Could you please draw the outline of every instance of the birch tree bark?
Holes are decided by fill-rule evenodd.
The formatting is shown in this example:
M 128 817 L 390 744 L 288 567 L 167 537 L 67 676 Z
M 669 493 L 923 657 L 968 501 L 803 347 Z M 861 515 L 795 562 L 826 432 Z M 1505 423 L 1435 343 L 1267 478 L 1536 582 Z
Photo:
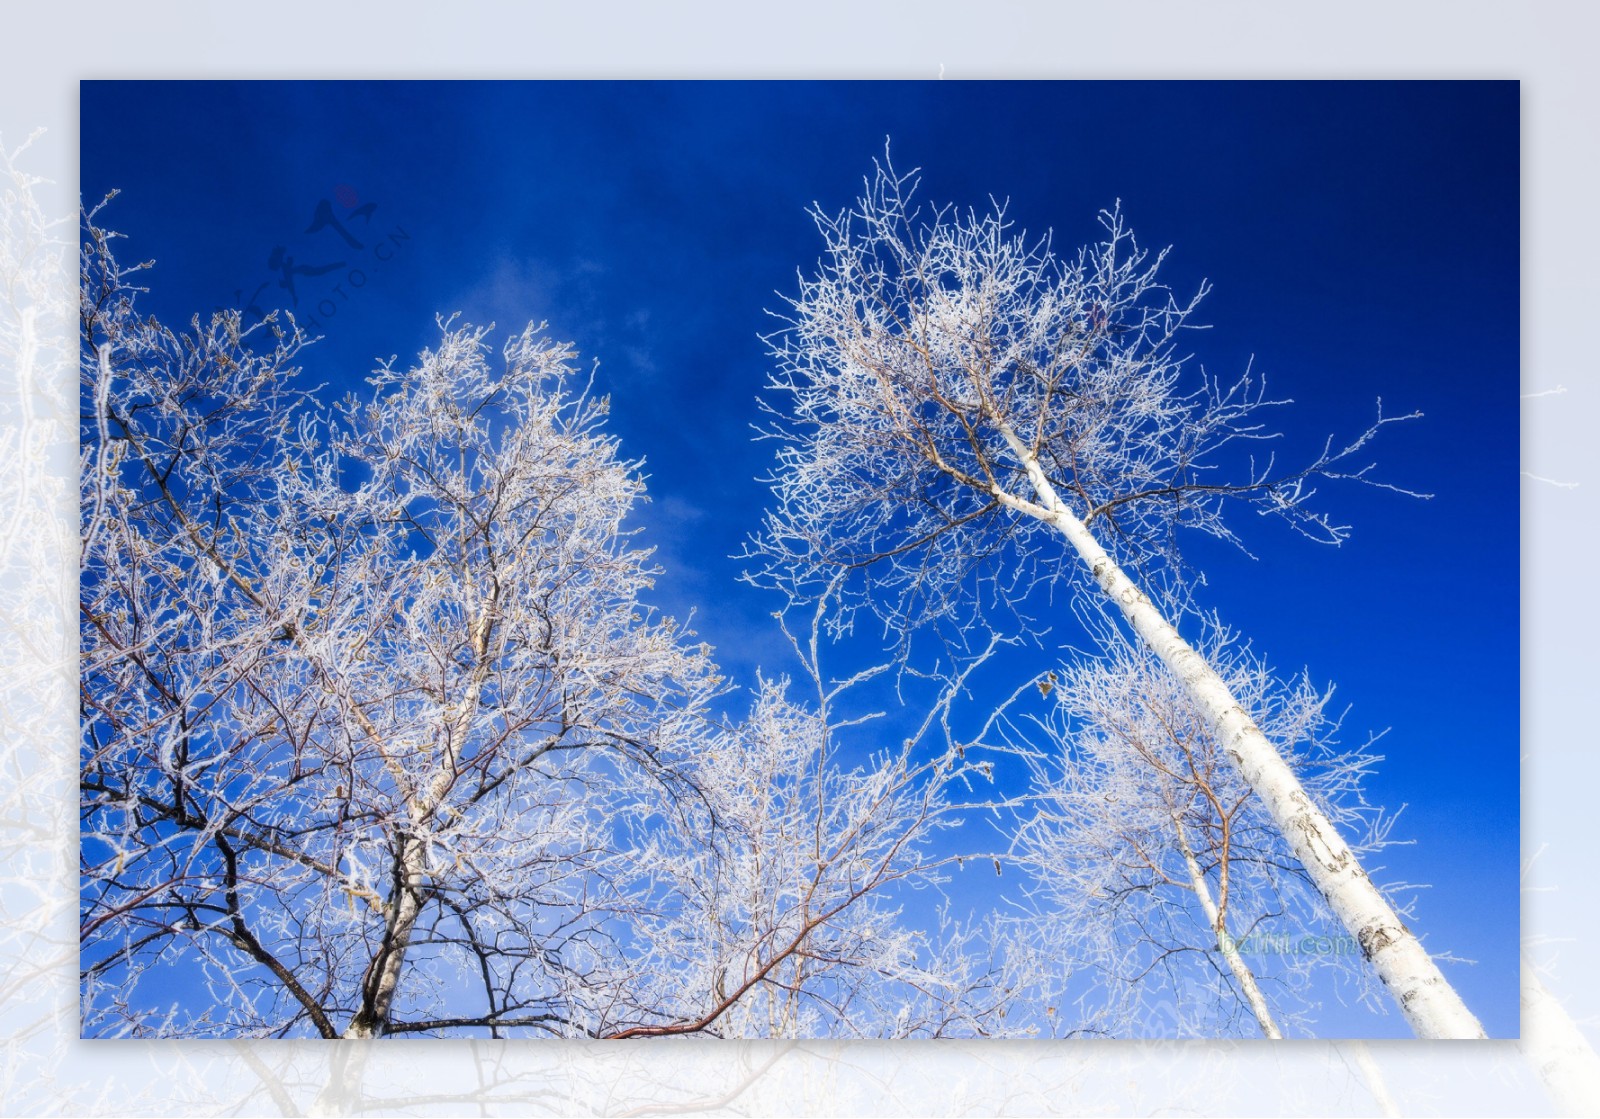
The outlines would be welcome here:
M 1032 484 L 1038 501 L 1029 501 L 997 488 L 994 496 L 1005 506 L 1050 524 L 1070 543 L 1102 593 L 1114 603 L 1140 638 L 1169 668 L 1211 722 L 1242 777 L 1266 805 L 1292 850 L 1343 925 L 1350 930 L 1419 1038 L 1485 1038 L 1485 1032 L 1416 938 L 1359 864 L 1356 855 L 1212 666 L 1190 646 L 1062 501 L 1040 466 L 1037 456 L 1002 420 L 995 424 Z

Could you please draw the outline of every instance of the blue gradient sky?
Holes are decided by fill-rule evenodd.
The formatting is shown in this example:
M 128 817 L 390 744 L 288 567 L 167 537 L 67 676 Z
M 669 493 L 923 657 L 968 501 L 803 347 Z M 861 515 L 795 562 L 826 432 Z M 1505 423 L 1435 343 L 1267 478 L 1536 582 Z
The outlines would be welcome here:
M 1494 1037 L 1517 1034 L 1519 697 L 1518 638 L 1519 87 L 1514 83 L 975 83 L 797 84 L 83 83 L 82 196 L 123 189 L 102 221 L 128 234 L 123 260 L 156 258 L 146 310 L 174 320 L 258 294 L 261 307 L 292 305 L 268 259 L 281 245 L 300 267 L 344 263 L 324 276 L 297 275 L 298 311 L 326 337 L 304 356 L 309 379 L 342 393 L 391 353 L 406 359 L 434 339 L 440 311 L 514 330 L 533 318 L 595 359 L 626 454 L 646 458 L 653 502 L 640 519 L 665 568 L 657 600 L 672 614 L 689 613 L 735 679 L 750 683 L 756 666 L 787 667 L 769 596 L 739 585 L 737 553 L 763 509 L 772 447 L 749 440 L 767 364 L 758 333 L 821 248 L 804 208 L 846 206 L 889 136 L 899 167 L 922 166 L 926 197 L 967 205 L 1007 196 L 1016 222 L 1069 248 L 1096 236 L 1095 212 L 1118 199 L 1143 244 L 1174 247 L 1165 276 L 1180 293 L 1210 280 L 1194 352 L 1212 373 L 1235 374 L 1249 360 L 1294 407 L 1277 412 L 1287 462 L 1312 455 L 1326 435 L 1364 429 L 1380 395 L 1388 412 L 1422 410 L 1425 419 L 1389 431 L 1375 449 L 1387 479 L 1436 496 L 1425 503 L 1366 488 L 1328 489 L 1325 506 L 1357 529 L 1344 548 L 1320 548 L 1252 516 L 1235 523 L 1258 560 L 1196 541 L 1189 552 L 1210 577 L 1209 601 L 1279 667 L 1337 683 L 1349 741 L 1389 727 L 1370 800 L 1407 808 L 1398 831 L 1417 843 L 1386 852 L 1378 879 L 1426 882 L 1415 921 L 1430 947 L 1478 961 L 1448 972 Z M 1403 1020 L 1331 1009 L 1324 1032 L 1406 1037 Z M 328 228 L 306 232 L 323 198 L 361 249 Z

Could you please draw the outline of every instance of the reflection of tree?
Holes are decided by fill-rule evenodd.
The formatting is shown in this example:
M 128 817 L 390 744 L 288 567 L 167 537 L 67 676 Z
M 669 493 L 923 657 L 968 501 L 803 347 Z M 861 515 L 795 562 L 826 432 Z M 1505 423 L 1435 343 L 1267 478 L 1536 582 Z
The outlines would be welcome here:
M 70 278 L 70 224 L 45 215 L 54 188 L 21 166 L 41 158 L 37 132 L 17 148 L 7 148 L 0 136 L 0 468 L 8 482 L 0 522 L 0 825 L 0 1032 L 0 1098 L 16 1109 L 50 1107 L 49 1088 L 76 1033 L 76 1006 L 61 978 L 75 970 L 71 858 L 77 829 L 65 795 L 71 784 L 60 736 L 73 722 L 74 655 L 69 627 L 77 540 L 73 531 L 75 411 L 69 369 L 74 316 Z M 101 1101 L 97 1089 L 82 1097 L 87 1105 Z

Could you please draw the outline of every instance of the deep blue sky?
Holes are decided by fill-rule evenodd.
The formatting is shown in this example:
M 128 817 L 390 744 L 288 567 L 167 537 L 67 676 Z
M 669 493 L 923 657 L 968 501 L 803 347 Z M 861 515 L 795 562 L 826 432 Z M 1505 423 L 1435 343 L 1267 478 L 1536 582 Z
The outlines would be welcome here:
M 1515 83 L 958 83 L 813 84 L 83 83 L 82 193 L 87 202 L 121 187 L 103 222 L 126 233 L 124 260 L 156 258 L 147 310 L 175 320 L 259 293 L 260 306 L 289 305 L 268 258 L 281 245 L 300 267 L 345 262 L 327 275 L 297 277 L 302 318 L 330 300 L 305 364 L 311 382 L 352 389 L 380 356 L 410 357 L 436 337 L 436 312 L 512 329 L 536 319 L 595 359 L 626 454 L 645 457 L 654 501 L 641 520 L 665 567 L 657 601 L 695 624 L 736 678 L 749 683 L 755 666 L 786 667 L 766 596 L 739 585 L 736 552 L 758 522 L 772 449 L 748 438 L 768 365 L 758 335 L 821 246 L 804 208 L 846 206 L 890 136 L 897 166 L 922 166 L 927 198 L 983 206 L 990 195 L 1008 197 L 1015 221 L 1069 249 L 1096 235 L 1095 212 L 1119 199 L 1143 244 L 1174 247 L 1165 276 L 1181 292 L 1211 281 L 1193 348 L 1210 372 L 1234 374 L 1249 360 L 1294 407 L 1277 412 L 1288 462 L 1313 454 L 1326 434 L 1359 432 L 1380 395 L 1388 412 L 1423 410 L 1426 419 L 1390 430 L 1375 449 L 1387 479 L 1437 495 L 1425 503 L 1358 487 L 1326 491 L 1327 505 L 1357 530 L 1344 548 L 1321 548 L 1250 516 L 1236 523 L 1258 560 L 1197 543 L 1213 604 L 1277 665 L 1337 683 L 1349 740 L 1389 727 L 1370 800 L 1407 809 L 1400 830 L 1417 844 L 1387 852 L 1378 879 L 1428 882 L 1415 922 L 1431 947 L 1479 961 L 1449 973 L 1494 1037 L 1517 1034 L 1519 725 L 1518 698 L 1519 89 Z M 363 248 L 354 250 L 331 229 L 306 233 L 323 198 Z M 1367 1036 L 1406 1036 L 1402 1020 L 1350 1017 Z M 367 274 L 362 288 L 341 280 L 353 266 Z

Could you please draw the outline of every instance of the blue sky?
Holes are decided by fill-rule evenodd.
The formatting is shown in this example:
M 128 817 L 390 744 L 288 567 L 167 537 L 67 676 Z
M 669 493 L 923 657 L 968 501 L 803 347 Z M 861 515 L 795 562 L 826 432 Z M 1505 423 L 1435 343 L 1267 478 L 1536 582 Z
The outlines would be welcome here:
M 805 207 L 845 207 L 890 136 L 897 165 L 923 167 L 926 197 L 968 205 L 1008 196 L 1016 223 L 1070 248 L 1096 235 L 1095 212 L 1118 199 L 1143 244 L 1174 247 L 1165 277 L 1180 292 L 1211 281 L 1193 348 L 1207 369 L 1226 376 L 1250 361 L 1294 407 L 1277 412 L 1289 462 L 1371 422 L 1374 400 L 1426 418 L 1389 431 L 1375 449 L 1387 479 L 1436 496 L 1425 503 L 1358 487 L 1327 490 L 1325 505 L 1357 530 L 1342 549 L 1319 548 L 1253 516 L 1236 523 L 1258 560 L 1194 541 L 1190 552 L 1210 579 L 1209 601 L 1278 666 L 1337 683 L 1349 740 L 1389 727 L 1370 800 L 1407 809 L 1399 830 L 1417 844 L 1386 852 L 1380 880 L 1427 882 L 1415 922 L 1431 947 L 1478 961 L 1448 973 L 1494 1037 L 1517 1033 L 1519 689 L 1518 685 L 1519 93 L 1516 83 L 938 83 L 821 84 L 85 83 L 82 88 L 82 194 L 90 203 L 113 186 L 124 191 L 103 220 L 128 234 L 124 260 L 156 258 L 146 310 L 173 320 L 256 295 L 260 306 L 291 305 L 269 260 L 279 247 L 304 271 L 295 275 L 298 309 L 326 337 L 304 355 L 309 380 L 354 389 L 379 357 L 407 358 L 434 339 L 440 311 L 511 330 L 536 319 L 594 359 L 627 455 L 646 458 L 653 502 L 641 519 L 665 569 L 657 601 L 671 613 L 688 614 L 737 680 L 785 663 L 768 596 L 739 585 L 737 552 L 760 518 L 772 448 L 749 440 L 768 364 L 758 334 L 821 248 Z M 1402 1020 L 1353 1014 L 1350 1025 L 1367 1036 L 1406 1036 Z M 324 198 L 344 225 L 308 231 Z

